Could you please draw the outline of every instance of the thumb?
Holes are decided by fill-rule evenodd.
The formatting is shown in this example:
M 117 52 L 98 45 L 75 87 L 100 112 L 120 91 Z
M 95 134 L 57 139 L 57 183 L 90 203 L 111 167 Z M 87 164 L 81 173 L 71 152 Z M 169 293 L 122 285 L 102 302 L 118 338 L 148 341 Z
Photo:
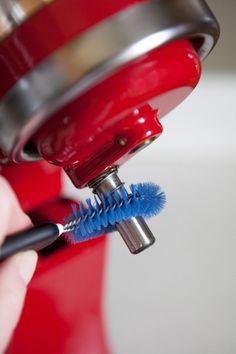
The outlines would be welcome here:
M 37 261 L 37 254 L 33 251 L 26 251 L 18 254 L 8 259 L 0 265 L 0 339 L 0 353 L 3 353 L 19 320 L 20 315 L 23 307 L 27 286 L 31 279 L 35 269 Z

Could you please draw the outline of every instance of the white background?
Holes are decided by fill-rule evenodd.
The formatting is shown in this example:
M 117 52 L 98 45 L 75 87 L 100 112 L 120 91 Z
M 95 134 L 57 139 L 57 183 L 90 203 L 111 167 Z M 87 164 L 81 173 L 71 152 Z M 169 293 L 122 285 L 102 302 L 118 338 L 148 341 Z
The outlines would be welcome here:
M 127 184 L 143 181 L 152 181 L 158 183 L 166 192 L 168 201 L 165 209 L 161 215 L 151 220 L 149 224 L 157 239 L 156 244 L 144 253 L 134 256 L 130 255 L 118 234 L 110 235 L 104 301 L 106 325 L 113 354 L 232 354 L 236 352 L 236 178 L 236 60 L 235 52 L 236 40 L 236 0 L 219 1 L 211 0 L 210 4 L 221 24 L 222 33 L 220 43 L 204 64 L 202 80 L 192 95 L 162 121 L 165 133 L 149 147 L 127 163 L 120 170 L 120 176 Z M 83 191 L 82 195 L 87 196 L 88 191 Z

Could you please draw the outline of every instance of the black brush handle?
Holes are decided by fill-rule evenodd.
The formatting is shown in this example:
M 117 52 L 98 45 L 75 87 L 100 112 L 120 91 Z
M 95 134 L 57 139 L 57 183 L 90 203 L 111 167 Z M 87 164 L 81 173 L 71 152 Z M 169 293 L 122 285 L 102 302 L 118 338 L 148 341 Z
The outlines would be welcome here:
M 55 241 L 61 234 L 60 225 L 52 223 L 47 223 L 15 234 L 7 237 L 0 248 L 0 261 L 4 260 L 8 257 L 20 251 L 28 250 L 33 249 L 37 251 L 49 245 Z

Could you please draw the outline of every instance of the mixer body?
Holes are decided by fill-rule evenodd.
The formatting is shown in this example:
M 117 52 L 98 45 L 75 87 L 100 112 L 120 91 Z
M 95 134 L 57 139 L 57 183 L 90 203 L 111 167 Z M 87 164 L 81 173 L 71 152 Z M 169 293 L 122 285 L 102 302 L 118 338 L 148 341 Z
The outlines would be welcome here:
M 159 120 L 187 97 L 198 83 L 201 73 L 201 60 L 207 56 L 216 43 L 219 33 L 217 22 L 204 0 L 161 0 L 157 1 L 127 0 L 114 1 L 102 0 L 99 4 L 86 0 L 3 0 L 0 6 L 0 171 L 9 181 L 16 192 L 24 210 L 29 213 L 36 224 L 49 220 L 60 222 L 70 211 L 71 202 L 62 198 L 61 174 L 64 169 L 76 188 L 93 186 L 104 178 L 141 150 L 159 137 L 163 129 Z M 38 269 L 30 287 L 23 315 L 9 349 L 9 353 L 108 353 L 104 333 L 102 315 L 102 292 L 105 246 L 106 242 L 103 238 L 71 247 L 61 240 L 41 254 Z
M 101 238 L 71 247 L 68 247 L 63 239 L 58 240 L 53 246 L 46 249 L 40 253 L 37 269 L 28 290 L 24 310 L 9 347 L 6 353 L 34 353 L 38 354 L 45 353 L 100 353 L 104 354 L 109 353 L 103 317 L 103 292 L 106 243 L 105 236 Z M 66 216 L 71 213 L 71 205 L 77 202 L 62 197 L 62 170 L 45 162 L 35 162 L 31 164 L 9 165 L 4 167 L 0 173 L 9 181 L 16 193 L 23 209 L 29 214 L 35 225 L 49 221 L 62 222 Z

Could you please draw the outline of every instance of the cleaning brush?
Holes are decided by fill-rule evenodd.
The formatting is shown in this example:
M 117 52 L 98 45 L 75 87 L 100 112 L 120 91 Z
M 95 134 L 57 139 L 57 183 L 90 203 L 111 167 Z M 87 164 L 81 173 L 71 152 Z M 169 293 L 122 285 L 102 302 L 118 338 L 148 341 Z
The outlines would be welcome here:
M 38 226 L 7 237 L 0 249 L 0 262 L 15 253 L 23 250 L 32 249 L 39 250 L 46 247 L 55 241 L 58 237 L 64 233 L 69 233 L 66 238 L 69 243 L 78 243 L 116 230 L 116 223 L 136 217 L 141 216 L 145 218 L 149 218 L 158 214 L 165 204 L 165 194 L 161 190 L 159 186 L 153 183 L 130 184 L 130 192 L 129 194 L 123 185 L 120 190 L 109 193 L 105 196 L 101 193 L 100 204 L 95 196 L 93 204 L 90 198 L 86 200 L 86 205 L 79 203 L 79 209 L 73 205 L 73 213 L 65 220 L 65 224 L 61 224 L 49 223 Z

